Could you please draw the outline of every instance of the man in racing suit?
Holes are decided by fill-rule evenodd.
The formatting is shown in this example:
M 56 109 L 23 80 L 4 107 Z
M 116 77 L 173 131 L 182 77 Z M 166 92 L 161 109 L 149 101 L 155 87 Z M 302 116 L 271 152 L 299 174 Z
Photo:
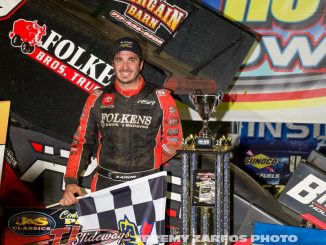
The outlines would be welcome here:
M 80 124 L 73 138 L 65 175 L 66 188 L 63 197 L 60 201 L 60 205 L 70 205 L 77 202 L 75 195 L 83 195 L 78 184 L 78 178 L 89 163 L 92 155 L 96 154 L 98 164 L 97 171 L 93 178 L 91 187 L 92 191 L 98 190 L 153 173 L 159 169 L 162 164 L 172 157 L 180 146 L 182 141 L 182 129 L 177 108 L 174 100 L 168 90 L 162 89 L 145 82 L 140 74 L 143 64 L 141 47 L 135 40 L 128 38 L 121 38 L 115 42 L 113 52 L 113 65 L 116 77 L 115 82 L 102 89 L 94 90 L 87 99 L 80 118 Z

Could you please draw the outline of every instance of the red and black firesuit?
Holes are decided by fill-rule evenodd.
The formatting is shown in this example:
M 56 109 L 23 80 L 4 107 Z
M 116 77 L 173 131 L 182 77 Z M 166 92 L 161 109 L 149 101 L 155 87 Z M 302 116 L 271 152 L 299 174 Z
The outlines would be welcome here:
M 114 83 L 102 89 L 94 90 L 88 98 L 82 112 L 80 119 L 80 124 L 74 136 L 65 176 L 65 180 L 66 184 L 77 184 L 81 173 L 89 163 L 92 155 L 92 150 L 96 145 L 96 155 L 98 164 L 97 171 L 93 179 L 91 187 L 92 191 L 101 189 L 119 183 L 146 175 L 158 169 L 161 165 L 174 155 L 176 150 L 180 147 L 182 140 L 182 129 L 178 112 L 175 102 L 168 90 L 158 88 L 145 82 L 141 76 L 141 86 L 136 90 L 126 91 L 122 91 L 116 83 Z

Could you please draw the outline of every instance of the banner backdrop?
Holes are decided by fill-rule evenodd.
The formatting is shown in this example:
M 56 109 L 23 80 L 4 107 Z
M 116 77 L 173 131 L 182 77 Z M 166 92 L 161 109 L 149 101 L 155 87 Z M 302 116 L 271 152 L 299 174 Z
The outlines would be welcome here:
M 326 2 L 322 0 L 272 0 L 263 1 L 259 0 L 202 0 L 203 3 L 237 22 L 244 24 L 261 35 L 261 40 L 248 56 L 243 69 L 239 72 L 225 95 L 224 101 L 212 118 L 216 120 L 231 121 L 269 122 L 287 122 L 324 123 L 326 119 L 325 107 L 326 103 L 326 61 L 325 8 Z M 197 113 L 180 104 L 182 108 L 182 117 L 187 119 L 200 120 Z
M 196 83 L 192 91 L 199 89 L 200 80 L 207 85 L 210 80 L 221 90 L 227 88 L 248 52 L 256 39 L 255 35 L 246 29 L 224 17 L 190 1 L 176 0 L 140 2 L 135 5 L 136 1 L 107 1 L 104 5 L 101 16 L 91 12 L 90 8 L 95 2 L 100 6 L 99 1 L 74 1 L 46 0 L 21 1 L 21 5 L 4 5 L 4 16 L 1 20 L 0 39 L 4 41 L 0 47 L 1 57 L 7 57 L 0 60 L 0 66 L 8 72 L 1 74 L 2 79 L 0 99 L 12 100 L 12 115 L 16 120 L 33 129 L 42 130 L 66 141 L 70 140 L 77 126 L 79 116 L 88 93 L 97 88 L 108 85 L 115 79 L 112 63 L 112 42 L 122 36 L 131 36 L 139 40 L 144 49 L 145 62 L 142 74 L 147 82 L 162 86 L 172 75 L 178 83 L 183 79 L 187 81 L 186 87 L 191 87 L 191 80 Z M 192 105 L 187 95 L 181 94 L 178 98 L 188 105 Z M 162 46 L 152 40 L 163 40 Z M 65 119 L 68 114 L 70 120 Z M 10 0 L 11 4 L 16 0 Z

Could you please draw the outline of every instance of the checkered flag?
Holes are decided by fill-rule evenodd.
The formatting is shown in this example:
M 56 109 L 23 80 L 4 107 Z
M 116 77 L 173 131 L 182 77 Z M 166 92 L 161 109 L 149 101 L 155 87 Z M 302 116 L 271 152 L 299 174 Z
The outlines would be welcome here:
M 142 237 L 150 236 L 150 240 L 143 244 L 158 244 L 156 237 L 164 234 L 165 226 L 166 191 L 167 185 L 166 175 L 168 174 L 164 171 L 134 180 L 95 192 L 86 195 L 80 199 L 76 206 L 79 218 L 83 231 L 91 230 L 108 229 L 118 230 L 126 234 L 131 229 L 132 238 L 139 240 L 141 235 Z

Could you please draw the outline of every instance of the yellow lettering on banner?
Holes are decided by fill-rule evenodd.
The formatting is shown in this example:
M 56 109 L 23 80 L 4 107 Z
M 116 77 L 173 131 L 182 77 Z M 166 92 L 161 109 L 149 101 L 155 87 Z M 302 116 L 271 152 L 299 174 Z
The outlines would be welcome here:
M 145 12 L 142 18 L 141 22 L 148 26 L 151 19 L 151 16 L 147 13 Z
M 153 11 L 156 6 L 156 2 L 153 1 L 155 0 L 149 0 L 146 7 L 149 11 Z
M 131 6 L 127 9 L 127 14 L 131 15 L 132 16 L 133 16 L 137 13 L 135 12 L 139 9 L 135 6 L 133 5 L 129 5 Z
M 234 20 L 239 22 L 243 22 L 244 20 L 247 4 L 248 1 L 246 0 L 227 0 L 225 3 L 224 11 L 223 11 L 225 15 Z
M 306 24 L 311 24 L 312 17 L 313 19 L 315 16 L 317 21 L 321 16 L 320 12 L 322 8 L 324 0 L 227 0 L 224 2 L 223 11 L 224 15 L 231 19 L 235 21 L 242 22 L 248 22 L 248 24 L 257 23 L 265 23 L 266 27 L 270 26 L 273 20 L 278 22 L 289 23 L 300 23 L 300 25 L 305 25 L 305 21 L 309 21 Z
M 166 23 L 172 32 L 174 32 L 177 28 L 185 16 L 185 13 L 180 11 L 179 10 L 175 8 L 172 15 L 171 16 L 167 22 L 168 23 Z
M 133 2 L 139 5 L 141 5 L 141 2 L 143 1 L 139 0 L 135 0 L 137 1 L 133 0 L 130 2 Z
M 320 0 L 273 0 L 272 9 L 272 13 L 274 18 L 278 20 L 286 23 L 290 23 L 303 21 L 309 18 L 315 14 L 318 7 L 320 3 Z
M 134 18 L 139 20 L 140 21 L 143 15 L 143 11 L 141 9 L 139 10 L 138 11 L 134 16 Z
M 168 7 L 164 16 L 162 19 L 163 22 L 166 23 L 167 23 L 167 19 L 170 15 L 173 10 L 172 8 L 168 6 Z
M 166 6 L 166 5 L 167 4 L 161 3 L 158 7 L 153 13 L 158 17 L 161 19 L 162 19 Z
M 155 30 L 157 27 L 159 23 L 159 20 L 158 20 L 154 18 L 153 17 L 147 25 L 148 26 L 152 29 Z
M 271 0 L 251 0 L 250 3 L 250 5 L 248 9 L 247 19 L 245 20 L 250 21 L 267 21 L 268 16 L 269 12 L 270 4 Z

